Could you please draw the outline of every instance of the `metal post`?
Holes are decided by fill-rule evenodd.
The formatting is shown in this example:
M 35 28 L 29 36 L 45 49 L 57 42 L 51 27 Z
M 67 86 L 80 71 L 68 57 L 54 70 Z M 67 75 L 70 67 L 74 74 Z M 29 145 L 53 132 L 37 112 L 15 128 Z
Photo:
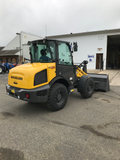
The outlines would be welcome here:
M 19 34 L 19 39 L 20 47 L 20 51 L 19 62 L 21 61 L 21 34 L 20 33 L 16 33 L 18 36 Z

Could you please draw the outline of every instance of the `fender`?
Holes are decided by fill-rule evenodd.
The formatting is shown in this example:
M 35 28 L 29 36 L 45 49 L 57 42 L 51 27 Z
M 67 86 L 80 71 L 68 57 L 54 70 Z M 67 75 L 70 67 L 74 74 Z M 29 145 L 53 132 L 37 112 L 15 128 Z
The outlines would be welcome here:
M 86 84 L 86 80 L 91 77 L 87 76 L 89 75 L 84 75 L 79 79 L 78 84 L 78 92 L 83 92 L 85 84 Z
M 52 80 L 50 83 L 50 87 L 51 86 L 56 82 L 59 82 L 63 84 L 67 87 L 69 87 L 69 83 L 62 77 L 56 77 L 53 79 Z

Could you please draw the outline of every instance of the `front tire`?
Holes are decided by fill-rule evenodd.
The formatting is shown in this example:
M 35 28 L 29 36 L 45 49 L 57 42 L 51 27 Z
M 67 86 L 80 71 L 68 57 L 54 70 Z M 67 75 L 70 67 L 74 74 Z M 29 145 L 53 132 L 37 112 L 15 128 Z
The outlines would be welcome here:
M 55 84 L 51 87 L 50 92 L 48 97 L 47 108 L 52 111 L 57 111 L 62 109 L 62 107 L 63 109 L 66 103 L 67 103 L 68 93 L 67 89 L 63 84 L 57 83 Z
M 85 89 L 81 92 L 80 92 L 82 97 L 85 98 L 90 98 L 92 95 L 94 91 L 94 82 L 92 78 L 88 78 L 86 81 L 84 88 Z

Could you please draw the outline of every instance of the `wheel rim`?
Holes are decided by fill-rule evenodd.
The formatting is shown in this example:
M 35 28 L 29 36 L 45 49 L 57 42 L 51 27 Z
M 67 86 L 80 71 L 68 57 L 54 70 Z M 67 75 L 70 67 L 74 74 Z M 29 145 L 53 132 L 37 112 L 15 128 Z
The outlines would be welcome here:
M 0 73 L 2 73 L 2 68 L 0 66 Z
M 93 85 L 90 81 L 89 84 L 87 88 L 88 92 L 91 92 L 93 89 Z
M 63 98 L 63 94 L 62 91 L 57 91 L 55 95 L 55 101 L 57 104 L 61 104 L 64 100 Z

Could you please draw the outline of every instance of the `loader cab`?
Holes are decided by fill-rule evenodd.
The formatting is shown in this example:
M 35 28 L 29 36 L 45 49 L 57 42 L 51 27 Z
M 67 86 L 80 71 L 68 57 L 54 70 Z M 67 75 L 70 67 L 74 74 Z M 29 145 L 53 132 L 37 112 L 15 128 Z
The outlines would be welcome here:
M 41 40 L 37 41 L 29 42 L 30 46 L 31 62 L 34 63 L 38 63 L 36 62 L 40 63 L 38 62 L 44 63 L 48 63 L 55 62 L 56 56 L 56 46 L 55 41 L 48 41 L 44 40 Z M 41 57 L 47 57 L 46 59 Z
M 48 62 L 50 63 L 53 62 L 58 62 L 58 64 L 67 65 L 72 65 L 73 63 L 71 51 L 71 46 L 68 42 L 53 40 L 42 39 L 44 40 L 32 41 L 33 42 L 28 42 L 28 45 L 30 45 L 30 51 L 32 55 L 32 61 L 33 63 L 40 62 L 46 62 L 44 63 Z M 45 57 L 46 55 L 49 59 L 49 61 L 42 61 L 40 57 L 42 56 L 42 52 L 40 51 L 44 50 L 46 53 Z
M 69 81 L 70 77 L 73 77 L 74 75 L 74 69 L 72 53 L 71 51 L 71 47 L 70 43 L 62 41 L 52 40 L 44 39 L 42 40 L 41 40 L 29 42 L 30 47 L 31 61 L 33 63 L 56 63 L 56 76 L 59 77 L 59 76 L 62 77 L 68 81 Z M 44 50 L 45 51 L 44 55 L 42 55 L 42 51 Z M 42 58 L 42 57 L 48 57 L 43 59 Z

